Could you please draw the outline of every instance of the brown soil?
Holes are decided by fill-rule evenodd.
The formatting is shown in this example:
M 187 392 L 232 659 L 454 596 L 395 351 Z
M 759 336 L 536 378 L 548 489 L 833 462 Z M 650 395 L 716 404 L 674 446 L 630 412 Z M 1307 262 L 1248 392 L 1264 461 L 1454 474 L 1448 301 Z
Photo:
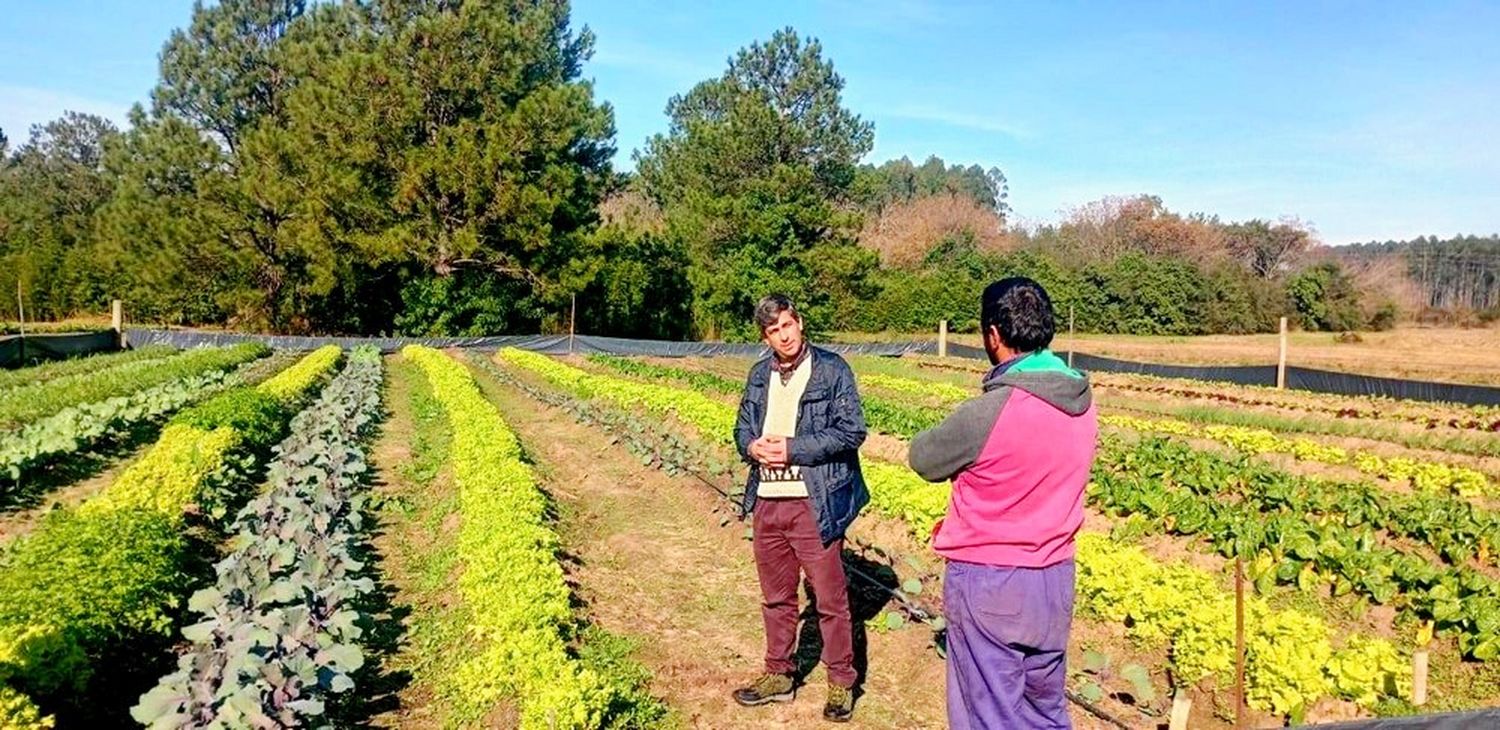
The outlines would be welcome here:
M 1476 430 L 1451 427 L 1444 423 L 1449 419 L 1486 421 L 1487 408 L 1456 404 L 1410 400 L 1372 398 L 1216 382 L 1212 383 L 1128 373 L 1097 372 L 1092 374 L 1095 385 L 1114 389 L 1170 398 L 1207 402 L 1212 405 L 1263 408 L 1312 416 L 1336 417 L 1340 409 L 1354 409 L 1358 415 L 1348 414 L 1342 417 L 1351 421 L 1377 419 L 1384 423 L 1406 423 L 1425 429 L 1429 418 L 1443 421 L 1438 431 L 1460 433 L 1480 433 Z M 1181 392 L 1182 394 L 1161 392 L 1163 388 Z M 1240 399 L 1236 402 L 1222 399 L 1226 397 Z
M 379 665 L 377 685 L 389 693 L 371 724 L 378 727 L 437 728 L 445 727 L 440 698 L 435 695 L 431 680 L 448 666 L 462 632 L 453 630 L 459 603 L 456 588 L 456 561 L 452 554 L 459 526 L 455 487 L 446 456 L 449 430 L 439 411 L 427 411 L 420 418 L 414 409 L 413 394 L 430 392 L 416 367 L 398 356 L 389 358 L 384 402 L 389 414 L 369 454 L 378 478 L 371 491 L 380 504 L 377 514 L 378 528 L 372 540 L 382 579 L 391 587 L 391 608 L 376 621 L 398 624 L 395 651 L 366 658 Z

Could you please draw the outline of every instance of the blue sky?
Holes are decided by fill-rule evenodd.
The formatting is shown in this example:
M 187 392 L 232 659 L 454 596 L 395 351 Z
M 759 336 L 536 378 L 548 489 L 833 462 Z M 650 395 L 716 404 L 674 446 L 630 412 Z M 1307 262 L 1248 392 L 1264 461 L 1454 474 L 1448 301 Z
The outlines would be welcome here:
M 734 50 L 788 25 L 818 39 L 847 82 L 845 104 L 876 124 L 872 161 L 937 154 L 951 162 L 999 165 L 1010 179 L 1012 203 L 1022 222 L 1053 221 L 1067 209 L 1107 195 L 1158 194 L 1173 211 L 1215 213 L 1226 219 L 1299 217 L 1313 224 L 1328 244 L 1435 234 L 1500 232 L 1500 42 L 1500 3 L 1409 3 L 1336 2 L 1031 3 L 819 0 L 810 2 L 708 2 L 576 0 L 573 19 L 598 35 L 596 55 L 585 71 L 616 112 L 620 166 L 629 167 L 631 152 L 664 126 L 667 98 L 719 73 Z M 4 0 L 0 41 L 0 125 L 16 144 L 29 126 L 74 108 L 122 119 L 130 103 L 144 99 L 156 76 L 156 55 L 171 29 L 188 22 L 190 1 Z

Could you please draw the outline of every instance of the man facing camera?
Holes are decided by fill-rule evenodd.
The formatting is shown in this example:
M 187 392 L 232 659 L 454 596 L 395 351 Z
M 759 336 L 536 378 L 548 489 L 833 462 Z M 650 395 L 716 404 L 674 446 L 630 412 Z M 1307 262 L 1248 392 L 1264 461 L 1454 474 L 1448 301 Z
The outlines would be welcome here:
M 829 685 L 823 717 L 841 723 L 851 718 L 856 671 L 853 667 L 853 635 L 847 583 L 842 562 L 843 535 L 869 497 L 861 472 L 858 449 L 868 434 L 852 370 L 839 355 L 806 344 L 799 315 L 788 297 L 773 294 L 761 300 L 753 314 L 772 355 L 752 366 L 740 405 L 734 436 L 739 453 L 751 466 L 742 511 L 752 515 L 753 550 L 763 599 L 762 612 L 766 635 L 765 672 L 749 686 L 735 691 L 734 700 L 746 706 L 793 700 L 795 691 L 793 652 L 797 636 L 799 574 L 806 573 L 815 597 Z
M 1095 454 L 1098 425 L 1088 380 L 1047 349 L 1055 335 L 1054 312 L 1046 291 L 1034 280 L 1014 276 L 989 285 L 981 295 L 981 333 L 992 368 L 983 380 L 983 394 L 966 402 L 939 425 L 914 437 L 909 450 L 909 465 L 926 480 L 954 482 L 946 517 L 934 528 L 933 547 L 947 562 L 943 598 L 947 622 L 947 693 L 949 726 L 955 730 L 1071 727 L 1065 694 L 1066 657 L 1074 600 L 1074 541 L 1083 519 L 1083 497 Z

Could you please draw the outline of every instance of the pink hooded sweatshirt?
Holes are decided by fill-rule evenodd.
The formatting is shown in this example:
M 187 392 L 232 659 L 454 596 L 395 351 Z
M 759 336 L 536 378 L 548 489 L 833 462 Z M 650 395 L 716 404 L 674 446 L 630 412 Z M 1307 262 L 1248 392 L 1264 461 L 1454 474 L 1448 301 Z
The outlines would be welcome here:
M 1087 376 L 1070 368 L 1051 352 L 1044 349 L 991 372 L 983 382 L 984 394 L 965 402 L 941 424 L 916 436 L 909 449 L 909 465 L 927 481 L 954 481 L 946 516 L 934 529 L 933 548 L 946 559 L 986 565 L 1037 568 L 1055 564 L 1074 557 L 1074 538 L 1083 521 L 1083 497 L 1096 450 L 1098 423 Z

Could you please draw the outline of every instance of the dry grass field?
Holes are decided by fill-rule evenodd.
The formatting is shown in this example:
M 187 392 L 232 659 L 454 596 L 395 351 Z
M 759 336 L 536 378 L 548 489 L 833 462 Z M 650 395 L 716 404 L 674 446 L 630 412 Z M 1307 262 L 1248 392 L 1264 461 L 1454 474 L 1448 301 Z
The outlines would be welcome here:
M 1290 332 L 1288 361 L 1290 365 L 1382 376 L 1425 380 L 1500 385 L 1500 328 L 1467 329 L 1405 327 L 1386 332 L 1358 333 L 1359 342 L 1342 342 L 1336 333 Z M 1054 350 L 1063 351 L 1073 348 L 1078 352 L 1138 361 L 1172 364 L 1273 365 L 1278 357 L 1278 335 L 1142 336 L 1079 334 L 1073 341 L 1063 332 L 1054 343 Z M 914 338 L 910 335 L 846 333 L 834 336 L 837 341 L 897 341 Z M 949 341 L 979 347 L 978 334 L 953 334 Z

